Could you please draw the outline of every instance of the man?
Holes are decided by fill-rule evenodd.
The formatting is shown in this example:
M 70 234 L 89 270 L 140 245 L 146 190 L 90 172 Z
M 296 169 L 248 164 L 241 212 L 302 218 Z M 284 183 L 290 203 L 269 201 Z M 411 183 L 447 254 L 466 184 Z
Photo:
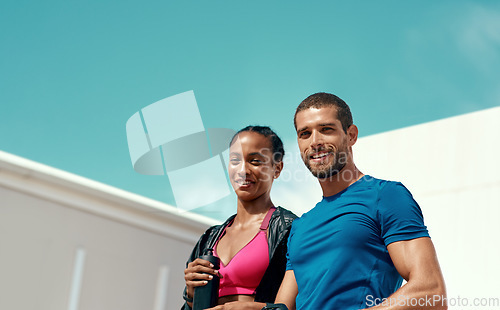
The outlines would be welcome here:
M 400 183 L 380 180 L 364 174 L 354 165 L 352 147 L 357 140 L 358 130 L 353 123 L 350 109 L 345 102 L 333 94 L 317 93 L 306 98 L 297 108 L 294 119 L 298 142 L 304 163 L 318 180 L 323 192 L 323 200 L 293 223 L 288 243 L 287 268 L 276 302 L 286 304 L 289 309 L 359 309 L 371 307 L 378 309 L 446 309 L 445 285 L 433 245 L 429 237 L 420 208 L 406 188 Z M 401 287 L 403 278 L 408 282 Z

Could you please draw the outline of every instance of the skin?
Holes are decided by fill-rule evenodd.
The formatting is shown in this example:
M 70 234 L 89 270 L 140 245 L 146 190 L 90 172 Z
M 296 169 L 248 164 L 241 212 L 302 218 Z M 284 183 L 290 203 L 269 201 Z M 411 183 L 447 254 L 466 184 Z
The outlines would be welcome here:
M 301 111 L 296 116 L 296 124 L 298 143 L 304 161 L 308 161 L 311 170 L 319 170 L 336 165 L 337 158 L 336 153 L 346 152 L 345 157 L 346 163 L 340 172 L 328 178 L 318 178 L 324 197 L 331 196 L 343 190 L 360 179 L 364 175 L 355 166 L 352 154 L 352 146 L 357 142 L 358 130 L 356 126 L 352 125 L 344 132 L 341 123 L 337 118 L 337 112 L 335 107 L 323 107 L 319 109 L 312 108 Z M 423 298 L 436 295 L 446 297 L 446 293 L 444 281 L 433 244 L 430 238 L 419 238 L 411 240 L 391 243 L 387 248 L 390 256 L 398 272 L 408 282 L 388 298 L 404 298 Z M 295 300 L 298 293 L 298 288 L 293 270 L 287 270 L 276 299 L 276 303 L 285 303 L 290 310 L 296 309 Z M 369 309 L 446 309 L 448 305 L 438 302 L 430 307 L 404 305 L 396 302 L 391 305 L 380 305 Z
M 268 138 L 258 133 L 252 132 L 241 132 L 230 147 L 230 160 L 228 171 L 231 183 L 238 198 L 237 203 L 237 214 L 232 225 L 226 229 L 225 235 L 220 239 L 216 249 L 218 256 L 226 266 L 234 256 L 259 232 L 261 223 L 269 209 L 274 206 L 270 197 L 270 193 L 273 182 L 279 175 L 283 167 L 283 162 L 275 163 L 272 159 L 272 145 Z M 219 274 L 207 260 L 195 259 L 185 270 L 185 278 L 188 296 L 192 298 L 195 287 L 206 285 L 206 280 L 212 279 L 212 275 Z M 227 309 L 240 310 L 260 310 L 266 304 L 254 302 L 254 295 L 231 295 L 222 297 L 218 300 L 219 306 L 210 309 L 215 310 Z

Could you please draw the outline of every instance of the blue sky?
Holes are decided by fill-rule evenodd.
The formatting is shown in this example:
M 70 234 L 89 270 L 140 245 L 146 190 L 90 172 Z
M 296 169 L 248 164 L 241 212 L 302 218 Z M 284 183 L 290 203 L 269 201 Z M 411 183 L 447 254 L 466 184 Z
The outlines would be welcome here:
M 161 201 L 174 203 L 167 177 L 141 175 L 132 170 L 125 132 L 125 122 L 138 110 L 161 99 L 190 90 L 194 90 L 204 126 L 238 129 L 249 124 L 271 125 L 285 140 L 288 149 L 294 149 L 293 113 L 299 102 L 310 94 L 319 91 L 333 92 L 350 104 L 361 136 L 377 133 L 500 105 L 500 4 L 496 1 L 318 1 L 312 3 L 283 1 L 88 1 L 49 1 L 5 1 L 0 4 L 0 150 L 11 153 Z

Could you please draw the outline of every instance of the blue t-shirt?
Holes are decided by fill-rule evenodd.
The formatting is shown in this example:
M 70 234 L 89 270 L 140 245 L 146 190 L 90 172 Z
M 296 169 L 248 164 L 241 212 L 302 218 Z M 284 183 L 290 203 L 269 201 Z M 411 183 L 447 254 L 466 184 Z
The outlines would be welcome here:
M 386 246 L 393 242 L 424 237 L 429 237 L 420 208 L 410 193 L 401 183 L 382 180 L 368 176 L 364 176 L 345 190 L 333 196 L 325 197 L 311 210 L 293 222 L 288 243 L 287 270 L 293 270 L 298 286 L 296 305 L 298 310 L 311 309 L 359 309 L 374 305 L 374 299 L 388 297 L 402 285 L 402 278 L 396 270 L 388 253 Z

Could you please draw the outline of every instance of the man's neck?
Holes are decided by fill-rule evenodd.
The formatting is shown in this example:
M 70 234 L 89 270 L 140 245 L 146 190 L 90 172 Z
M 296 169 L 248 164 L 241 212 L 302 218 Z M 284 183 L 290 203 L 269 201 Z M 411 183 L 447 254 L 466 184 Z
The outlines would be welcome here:
M 341 171 L 335 175 L 329 178 L 323 179 L 318 179 L 323 191 L 323 196 L 326 197 L 332 196 L 344 190 L 351 185 L 360 179 L 364 174 L 356 168 L 355 164 L 347 164 Z

